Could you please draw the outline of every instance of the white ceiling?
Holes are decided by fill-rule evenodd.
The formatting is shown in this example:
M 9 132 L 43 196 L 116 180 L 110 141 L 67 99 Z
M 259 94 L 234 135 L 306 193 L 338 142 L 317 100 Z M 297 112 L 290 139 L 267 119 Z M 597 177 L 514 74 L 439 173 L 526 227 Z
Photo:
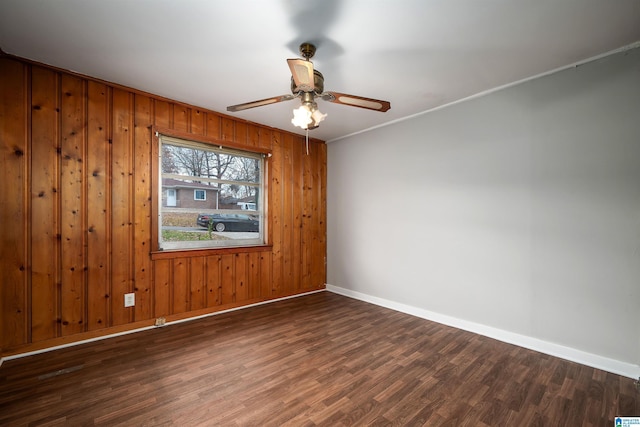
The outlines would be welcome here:
M 302 41 L 313 41 L 319 48 L 312 62 L 325 76 L 325 89 L 391 101 L 391 110 L 384 113 L 318 101 L 319 107 L 329 117 L 309 135 L 328 141 L 441 106 L 504 85 L 582 61 L 640 41 L 640 0 L 225 0 L 1 0 L 0 5 L 0 48 L 5 52 L 216 111 L 226 113 L 226 106 L 290 93 L 290 72 L 285 59 L 299 57 L 298 46 Z M 298 100 L 228 114 L 289 131 L 304 132 L 290 123 L 292 109 L 298 106 Z

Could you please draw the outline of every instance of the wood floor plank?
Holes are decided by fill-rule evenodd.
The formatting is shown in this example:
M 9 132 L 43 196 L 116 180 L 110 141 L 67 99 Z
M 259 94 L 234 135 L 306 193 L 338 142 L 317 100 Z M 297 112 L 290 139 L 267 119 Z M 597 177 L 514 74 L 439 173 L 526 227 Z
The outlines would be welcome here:
M 9 361 L 0 366 L 0 425 L 15 426 L 41 425 L 176 426 L 288 426 L 383 425 L 492 426 L 499 425 L 558 426 L 574 425 L 611 426 L 614 416 L 640 416 L 640 397 L 634 381 L 626 378 L 331 293 L 323 292 Z

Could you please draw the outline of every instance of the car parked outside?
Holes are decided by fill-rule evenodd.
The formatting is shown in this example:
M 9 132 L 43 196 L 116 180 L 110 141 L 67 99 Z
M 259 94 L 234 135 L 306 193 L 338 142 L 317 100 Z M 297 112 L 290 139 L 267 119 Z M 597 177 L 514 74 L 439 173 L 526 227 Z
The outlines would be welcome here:
M 231 232 L 259 232 L 259 222 L 257 218 L 249 215 L 235 214 L 199 214 L 197 220 L 197 225 L 208 228 L 211 223 L 211 229 L 220 232 L 228 231 Z
M 250 202 L 238 202 L 237 204 L 241 210 L 247 210 L 256 211 L 256 203 Z

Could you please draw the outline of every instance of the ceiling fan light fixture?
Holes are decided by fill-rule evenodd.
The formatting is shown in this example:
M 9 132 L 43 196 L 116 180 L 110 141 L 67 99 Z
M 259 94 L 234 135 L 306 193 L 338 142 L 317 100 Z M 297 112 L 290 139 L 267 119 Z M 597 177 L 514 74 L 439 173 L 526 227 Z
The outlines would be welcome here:
M 303 104 L 298 108 L 293 110 L 294 116 L 291 121 L 292 124 L 299 127 L 303 129 L 307 129 L 308 125 L 313 121 L 312 117 L 312 113 L 309 107 Z
M 327 114 L 325 113 L 321 113 L 319 109 L 316 108 L 312 113 L 311 117 L 316 127 L 318 126 L 320 122 L 324 120 L 327 116 Z
M 293 110 L 294 117 L 292 118 L 291 123 L 303 129 L 314 129 L 318 127 L 320 122 L 324 120 L 328 115 L 323 113 L 316 107 L 318 106 L 314 103 L 304 103 L 298 108 Z

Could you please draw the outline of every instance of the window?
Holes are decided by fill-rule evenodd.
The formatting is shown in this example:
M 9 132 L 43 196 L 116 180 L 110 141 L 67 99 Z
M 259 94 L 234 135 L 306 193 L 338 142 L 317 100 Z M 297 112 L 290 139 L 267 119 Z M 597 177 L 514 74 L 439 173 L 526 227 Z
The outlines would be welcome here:
M 158 241 L 160 250 L 248 246 L 264 244 L 264 154 L 229 149 L 205 143 L 186 140 L 159 134 L 159 194 L 167 194 L 167 203 L 159 204 L 158 215 Z M 193 200 L 183 198 L 179 204 L 169 202 L 172 196 L 185 192 L 193 192 Z

